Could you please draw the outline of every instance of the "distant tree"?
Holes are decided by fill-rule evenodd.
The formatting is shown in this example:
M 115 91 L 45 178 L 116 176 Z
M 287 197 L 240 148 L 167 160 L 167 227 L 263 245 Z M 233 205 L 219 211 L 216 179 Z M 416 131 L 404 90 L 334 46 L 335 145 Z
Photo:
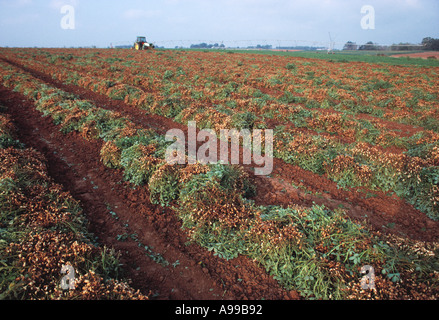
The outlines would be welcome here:
M 431 43 L 434 39 L 431 37 L 427 37 L 423 38 L 423 39 L 421 43 L 424 47 L 426 47 L 430 46 Z
M 191 44 L 190 48 L 207 48 L 207 44 L 205 43 L 202 43 L 198 44 Z
M 199 44 L 192 44 L 191 43 L 190 48 L 207 49 L 222 47 L 217 43 L 213 44 L 201 43 Z M 224 45 L 221 46 L 224 47 Z
M 361 45 L 359 48 L 359 50 L 379 50 L 379 46 L 375 45 L 372 41 L 370 41 L 365 44 L 366 45 Z
M 357 50 L 358 48 L 357 44 L 351 41 L 349 41 L 344 45 L 343 50 Z
M 259 44 L 255 47 L 258 49 L 267 49 L 265 50 L 269 49 L 272 49 L 272 45 L 261 45 Z
M 430 37 L 426 37 L 422 40 L 422 44 L 425 50 L 433 50 L 438 51 L 439 49 L 439 39 L 437 39 Z

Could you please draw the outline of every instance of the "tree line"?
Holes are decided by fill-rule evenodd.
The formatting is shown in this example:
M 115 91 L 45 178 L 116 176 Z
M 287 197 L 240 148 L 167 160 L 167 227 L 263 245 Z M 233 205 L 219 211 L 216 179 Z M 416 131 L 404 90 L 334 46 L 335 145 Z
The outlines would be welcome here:
M 343 50 L 372 50 L 377 51 L 381 50 L 386 51 L 407 51 L 422 50 L 426 50 L 439 51 L 439 40 L 431 37 L 425 37 L 420 44 L 401 43 L 388 46 L 376 44 L 370 41 L 365 44 L 361 45 L 357 45 L 355 42 L 349 41 L 344 45 Z

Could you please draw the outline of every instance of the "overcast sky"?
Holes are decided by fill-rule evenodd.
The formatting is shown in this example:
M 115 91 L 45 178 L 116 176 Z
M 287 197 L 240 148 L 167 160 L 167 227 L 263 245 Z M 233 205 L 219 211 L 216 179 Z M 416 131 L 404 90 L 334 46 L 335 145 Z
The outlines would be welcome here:
M 145 0 L 0 0 L 0 46 L 21 47 L 53 47 L 90 46 L 107 47 L 111 45 L 131 44 L 138 35 L 145 35 L 148 40 L 161 46 L 172 47 L 202 42 L 215 43 L 223 43 L 227 46 L 243 46 L 260 44 L 283 45 L 303 45 L 328 46 L 330 34 L 337 47 L 341 48 L 346 41 L 353 41 L 360 45 L 370 41 L 381 44 L 390 44 L 403 42 L 420 43 L 427 36 L 439 38 L 439 0 Z M 374 20 L 374 29 L 366 29 L 360 24 L 363 18 L 363 25 L 369 16 Z M 360 12 L 365 4 L 374 8 L 374 18 L 371 11 Z M 60 10 L 66 5 L 70 5 L 74 12 Z M 66 25 L 73 27 L 70 17 L 74 17 L 74 29 L 66 29 Z M 367 24 L 371 26 L 371 20 L 367 20 Z

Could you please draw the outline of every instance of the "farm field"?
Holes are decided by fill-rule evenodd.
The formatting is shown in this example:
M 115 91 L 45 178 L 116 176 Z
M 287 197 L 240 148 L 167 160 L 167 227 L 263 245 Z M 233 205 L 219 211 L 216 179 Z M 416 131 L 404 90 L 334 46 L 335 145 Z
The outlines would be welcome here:
M 61 293 L 57 282 L 62 264 L 70 262 L 80 277 L 101 273 L 104 284 L 131 279 L 121 297 L 159 299 L 268 299 L 437 299 L 439 291 L 439 78 L 435 61 L 390 64 L 389 57 L 375 57 L 373 63 L 343 59 L 320 59 L 283 54 L 275 55 L 222 51 L 159 50 L 142 52 L 98 49 L 30 49 L 0 48 L 0 103 L 2 110 L 0 137 L 2 158 L 0 187 L 1 215 L 2 245 L 4 270 L 27 274 L 41 282 L 41 287 L 24 285 L 13 272 L 1 277 L 0 288 L 5 298 L 103 298 L 105 290 L 95 285 L 99 295 L 75 296 L 75 290 Z M 21 263 L 31 253 L 23 248 L 29 239 L 16 236 L 19 228 L 32 228 L 34 221 L 27 217 L 28 209 L 15 210 L 10 203 L 17 192 L 9 181 L 25 176 L 19 168 L 8 165 L 7 155 L 17 148 L 29 148 L 47 163 L 47 175 L 76 203 L 75 210 L 86 217 L 89 232 L 94 235 L 97 248 L 111 248 L 124 268 L 120 275 L 102 273 L 103 266 L 66 256 L 36 272 Z M 273 171 L 267 176 L 256 175 L 254 162 L 240 165 L 190 163 L 170 164 L 165 161 L 168 130 L 179 129 L 188 135 L 188 123 L 194 120 L 199 130 L 208 128 L 219 135 L 222 129 L 273 130 Z M 46 205 L 48 217 L 64 219 L 74 213 L 69 206 Z M 363 266 L 371 266 L 375 275 L 374 288 L 362 288 Z M 49 232 L 58 228 L 41 218 L 41 227 Z M 37 188 L 52 190 L 46 182 Z M 8 130 L 13 127 L 13 139 Z

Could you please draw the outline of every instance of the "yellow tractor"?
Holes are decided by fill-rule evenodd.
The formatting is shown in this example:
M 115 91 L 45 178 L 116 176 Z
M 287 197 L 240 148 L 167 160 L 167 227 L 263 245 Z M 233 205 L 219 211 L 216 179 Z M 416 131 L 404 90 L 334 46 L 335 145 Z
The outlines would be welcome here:
M 137 40 L 134 44 L 133 49 L 138 50 L 147 50 L 154 49 L 155 47 L 152 43 L 148 43 L 146 40 L 146 37 L 140 36 L 136 38 L 138 39 Z

